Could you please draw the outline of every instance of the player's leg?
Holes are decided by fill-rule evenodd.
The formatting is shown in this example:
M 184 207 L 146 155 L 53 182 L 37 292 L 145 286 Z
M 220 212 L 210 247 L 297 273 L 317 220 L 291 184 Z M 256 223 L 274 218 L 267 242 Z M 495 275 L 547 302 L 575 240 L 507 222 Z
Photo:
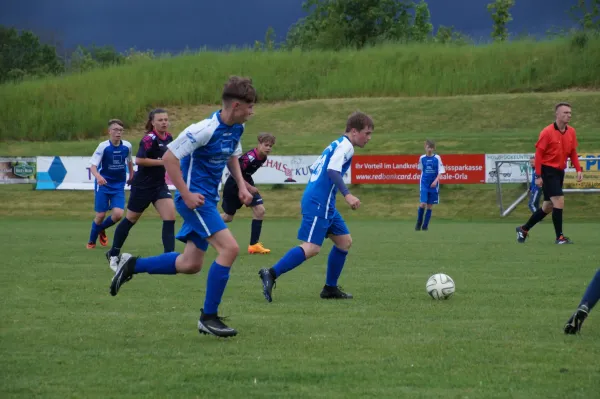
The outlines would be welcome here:
M 165 254 L 166 253 L 174 251 L 175 247 L 175 222 L 176 214 L 174 202 L 166 184 L 162 189 L 158 191 L 156 198 L 154 202 L 154 206 L 163 221 L 162 232 L 162 240 Z
M 96 213 L 93 221 L 91 227 L 89 239 L 86 248 L 91 249 L 95 248 L 97 239 L 99 234 L 101 230 L 101 226 L 104 220 L 107 211 L 110 209 L 109 198 L 108 194 L 101 188 L 103 187 L 98 187 L 95 192 L 94 199 L 94 209 Z
M 558 187 L 553 195 L 550 199 L 553 205 L 552 216 L 553 224 L 555 229 L 556 237 L 555 244 L 572 244 L 573 242 L 567 237 L 563 235 L 563 220 L 564 198 L 563 190 L 564 178 L 564 173 L 562 170 L 558 179 Z
M 528 207 L 532 214 L 536 212 L 539 208 L 539 205 L 541 190 L 538 188 L 530 192 L 530 195 L 528 203 Z
M 317 217 L 303 215 L 303 219 L 298 232 L 298 239 L 303 242 L 300 246 L 296 246 L 291 249 L 273 266 L 269 269 L 264 268 L 259 271 L 259 275 L 263 286 L 263 294 L 268 302 L 272 302 L 272 291 L 276 279 L 282 275 L 292 270 L 301 264 L 306 260 L 317 255 L 319 252 L 329 227 L 329 220 Z
M 421 230 L 423 222 L 424 216 L 427 200 L 427 191 L 422 188 L 420 190 L 420 203 L 418 209 L 417 224 L 416 222 L 415 230 L 417 231 Z
M 110 203 L 109 207 L 111 210 L 111 216 L 105 219 L 100 227 L 99 239 L 102 246 L 108 246 L 108 238 L 106 234 L 105 230 L 111 227 L 115 224 L 121 219 L 123 215 L 123 211 L 125 204 L 125 195 L 124 190 L 118 192 L 112 193 L 109 198 Z
M 338 285 L 338 280 L 341 274 L 350 248 L 352 244 L 352 238 L 341 215 L 336 211 L 328 231 L 330 237 L 334 244 L 329 254 L 328 258 L 326 278 L 326 283 L 321 292 L 320 297 L 324 299 L 349 299 L 353 298 L 352 294 L 343 292 Z
M 231 184 L 226 184 L 223 191 L 222 198 L 222 202 L 221 206 L 223 210 L 223 213 L 221 213 L 221 217 L 224 222 L 228 223 L 232 221 L 238 209 L 242 208 L 242 203 L 238 197 L 237 193 L 238 193 L 236 186 L 232 186 Z
M 253 216 L 251 224 L 251 233 L 250 244 L 248 248 L 248 253 L 253 254 L 267 254 L 271 252 L 271 250 L 264 247 L 260 241 L 260 237 L 262 229 L 262 225 L 265 213 L 265 209 L 262 198 L 260 194 L 256 193 L 250 206 L 252 210 Z
M 576 311 L 570 318 L 565 325 L 564 330 L 565 334 L 575 334 L 579 333 L 583 323 L 590 312 L 600 299 L 600 270 L 599 268 L 588 286 Z
M 434 190 L 429 190 L 427 197 L 427 202 L 425 214 L 424 221 L 423 220 L 422 230 L 426 231 L 428 230 L 428 226 L 432 215 L 432 211 L 433 205 L 438 204 L 439 202 L 439 194 L 437 190 L 438 189 Z
M 114 258 L 118 257 L 130 230 L 139 219 L 144 211 L 152 202 L 152 198 L 147 190 L 132 187 L 125 216 L 116 228 L 112 246 L 108 252 L 107 257 L 112 265 Z
M 543 185 L 542 190 L 544 198 L 544 202 L 542 203 L 542 207 L 537 209 L 531 216 L 527 222 L 523 225 L 516 227 L 517 239 L 517 243 L 524 243 L 530 230 L 538 223 L 544 219 L 548 214 L 552 212 L 553 205 L 552 204 L 551 197 L 558 191 L 563 192 L 560 188 L 559 181 L 554 174 L 548 172 L 543 167 L 542 172 Z

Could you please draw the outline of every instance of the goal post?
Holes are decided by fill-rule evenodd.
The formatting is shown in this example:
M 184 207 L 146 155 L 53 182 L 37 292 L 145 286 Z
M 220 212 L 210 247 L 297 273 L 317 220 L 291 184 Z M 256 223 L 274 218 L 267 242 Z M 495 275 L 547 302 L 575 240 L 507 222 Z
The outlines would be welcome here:
M 497 203 L 499 207 L 501 218 L 509 215 L 518 205 L 529 197 L 529 185 L 533 172 L 528 159 L 522 159 L 520 160 L 499 160 L 495 161 L 495 170 L 492 172 L 496 180 Z M 566 173 L 564 193 L 600 193 L 600 157 L 596 156 L 579 157 L 579 159 L 584 171 L 584 181 L 580 184 L 575 184 L 575 170 L 571 165 L 566 169 Z M 515 200 L 506 199 L 506 194 L 503 190 L 503 186 L 514 183 L 521 184 L 525 183 L 525 190 Z M 594 166 L 598 171 L 592 170 Z

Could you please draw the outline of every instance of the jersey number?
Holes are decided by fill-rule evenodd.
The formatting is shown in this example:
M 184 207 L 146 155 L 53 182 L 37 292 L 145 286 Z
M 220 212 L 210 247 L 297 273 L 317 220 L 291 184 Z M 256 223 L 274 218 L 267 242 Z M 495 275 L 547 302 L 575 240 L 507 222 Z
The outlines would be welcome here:
M 320 176 L 321 174 L 328 155 L 333 151 L 333 147 L 331 145 L 327 147 L 327 148 L 323 153 L 315 162 L 312 166 L 313 168 L 310 180 L 312 182 L 316 181 Z

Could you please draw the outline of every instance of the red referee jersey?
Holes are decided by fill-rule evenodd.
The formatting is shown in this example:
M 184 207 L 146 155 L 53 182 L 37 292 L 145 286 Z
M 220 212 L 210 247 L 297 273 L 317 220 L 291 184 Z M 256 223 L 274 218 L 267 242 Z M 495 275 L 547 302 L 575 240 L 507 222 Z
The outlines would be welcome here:
M 578 158 L 577 149 L 578 144 L 575 129 L 567 124 L 565 132 L 561 132 L 555 122 L 542 130 L 539 136 L 536 146 L 535 167 L 536 175 L 541 176 L 541 167 L 544 165 L 563 170 L 567 167 L 567 158 L 570 158 L 574 166 L 577 171 L 582 171 Z

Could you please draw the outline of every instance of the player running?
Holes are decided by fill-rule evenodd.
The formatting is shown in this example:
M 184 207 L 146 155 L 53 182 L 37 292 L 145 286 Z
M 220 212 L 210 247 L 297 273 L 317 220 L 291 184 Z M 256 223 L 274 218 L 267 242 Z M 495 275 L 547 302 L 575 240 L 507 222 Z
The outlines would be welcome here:
M 302 197 L 301 206 L 303 219 L 298 232 L 298 238 L 302 243 L 288 251 L 271 269 L 262 268 L 258 273 L 262 282 L 264 296 L 268 302 L 272 302 L 272 292 L 276 279 L 318 254 L 325 238 L 329 237 L 334 244 L 328 258 L 326 283 L 319 297 L 325 299 L 349 299 L 353 297 L 350 293 L 343 292 L 338 283 L 352 240 L 348 229 L 342 217 L 336 209 L 336 194 L 339 190 L 353 211 L 359 208 L 360 200 L 350 193 L 343 180 L 343 176 L 351 165 L 351 160 L 356 146 L 362 148 L 370 141 L 374 125 L 371 117 L 361 112 L 355 112 L 349 116 L 344 135 L 331 143 L 311 167 L 311 177 Z
M 223 108 L 207 119 L 188 127 L 170 144 L 164 159 L 166 169 L 177 190 L 175 197 L 176 209 L 185 221 L 176 238 L 185 243 L 183 254 L 172 252 L 153 257 L 141 258 L 125 253 L 120 257 L 118 268 L 111 282 L 110 293 L 115 297 L 124 283 L 130 280 L 138 273 L 159 274 L 194 274 L 200 272 L 209 243 L 215 248 L 218 255 L 208 271 L 207 285 L 204 304 L 198 323 L 198 332 L 222 337 L 236 336 L 237 331 L 225 325 L 218 315 L 218 308 L 228 281 L 231 267 L 239 252 L 239 246 L 222 219 L 217 207 L 219 199 L 218 188 L 226 164 L 239 188 L 238 196 L 243 204 L 250 204 L 253 197 L 245 186 L 238 159 L 242 153 L 240 140 L 244 130 L 244 122 L 250 118 L 257 95 L 250 79 L 232 77 L 225 85 L 222 95 Z
M 116 228 L 112 247 L 106 254 L 111 270 L 116 271 L 118 261 L 118 257 L 129 232 L 150 204 L 153 204 L 163 221 L 162 232 L 162 240 L 165 253 L 174 251 L 175 245 L 175 208 L 171 193 L 166 183 L 163 157 L 167 150 L 167 145 L 173 141 L 172 135 L 167 131 L 169 125 L 168 112 L 162 109 L 155 109 L 149 113 L 146 125 L 146 135 L 141 139 L 136 158 L 137 170 L 133 178 L 126 216 Z
M 122 218 L 125 201 L 125 183 L 130 184 L 133 175 L 132 146 L 128 141 L 122 140 L 122 135 L 124 131 L 124 123 L 117 119 L 111 119 L 108 123 L 108 131 L 110 139 L 99 144 L 90 161 L 90 170 L 95 179 L 95 202 L 94 206 L 96 214 L 92 224 L 89 240 L 86 247 L 91 250 L 96 247 L 98 237 L 102 246 L 108 246 L 108 239 L 105 230 L 115 224 Z M 112 210 L 110 217 L 105 219 L 108 210 Z M 130 180 L 126 182 L 127 176 L 126 166 L 127 166 Z
M 269 133 L 261 133 L 258 137 L 258 143 L 257 147 L 243 154 L 239 159 L 239 163 L 246 187 L 253 196 L 253 200 L 248 206 L 252 208 L 253 218 L 251 224 L 251 233 L 250 242 L 248 249 L 248 254 L 267 254 L 272 251 L 264 247 L 260 241 L 260 237 L 265 210 L 263 200 L 258 190 L 255 186 L 252 176 L 266 161 L 275 143 L 275 137 Z M 226 181 L 224 186 L 222 208 L 224 212 L 220 215 L 226 223 L 231 222 L 237 210 L 241 208 L 243 204 L 240 200 L 238 194 L 238 187 L 233 177 L 230 175 Z
M 416 231 L 422 230 L 427 232 L 432 212 L 433 205 L 439 203 L 439 183 L 441 176 L 446 173 L 440 156 L 434 153 L 436 148 L 434 140 L 426 140 L 425 145 L 425 149 L 426 153 L 419 158 L 417 168 L 421 170 L 420 187 L 420 204 L 418 210 L 418 216 L 415 228 Z

